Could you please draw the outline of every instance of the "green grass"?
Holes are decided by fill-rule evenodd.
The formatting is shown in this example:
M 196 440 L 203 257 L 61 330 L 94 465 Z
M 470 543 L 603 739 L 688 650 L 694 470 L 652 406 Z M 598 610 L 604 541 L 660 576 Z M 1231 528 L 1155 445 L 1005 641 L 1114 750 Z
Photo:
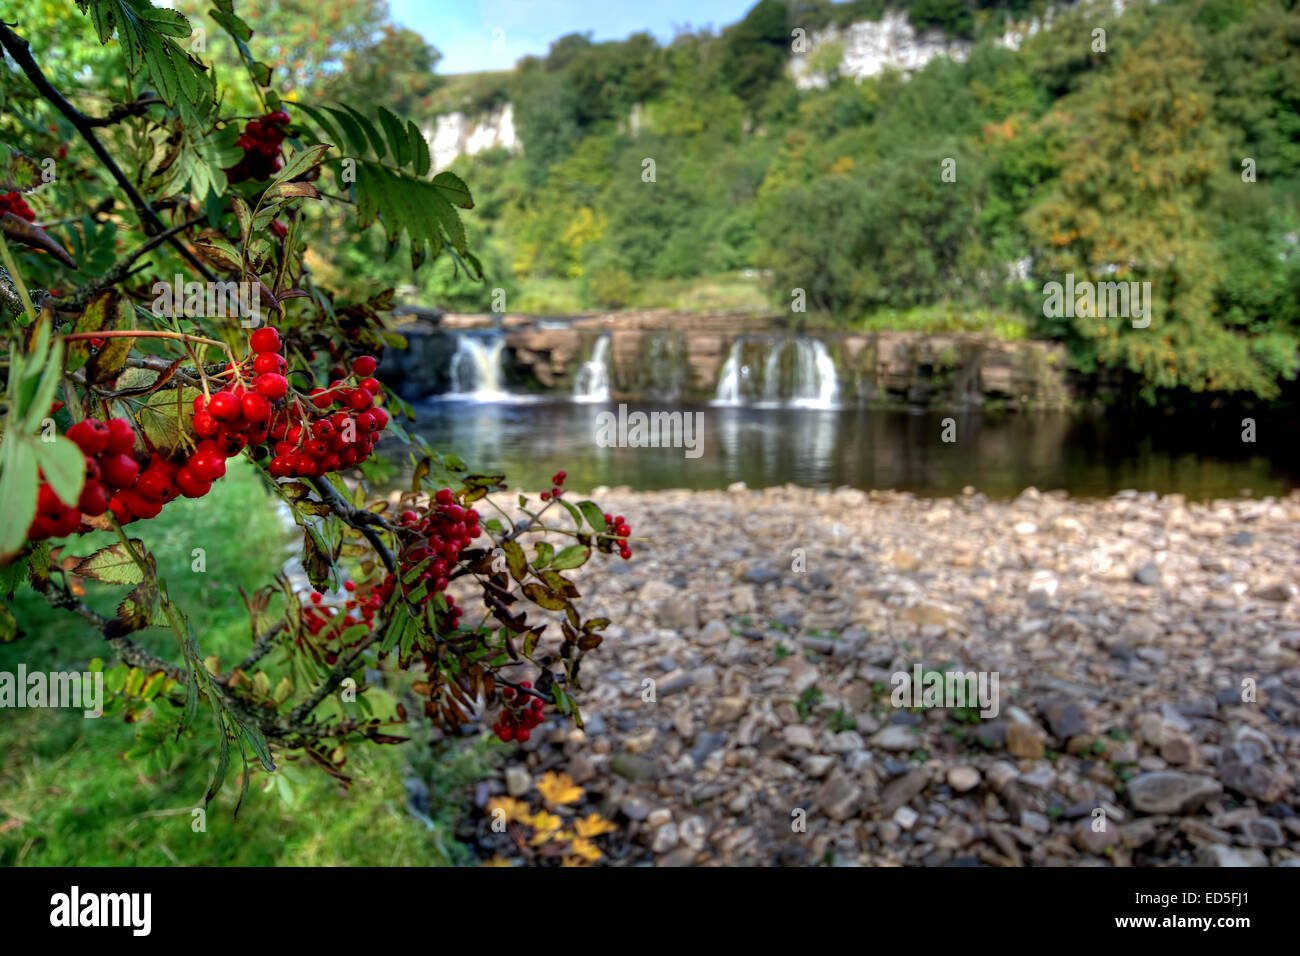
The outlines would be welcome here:
M 434 756 L 426 742 L 349 748 L 345 771 L 354 779 L 347 791 L 312 764 L 278 755 L 278 773 L 257 772 L 238 819 L 233 816 L 240 764 L 235 755 L 225 789 L 206 810 L 206 832 L 195 832 L 193 810 L 201 806 L 216 756 L 211 724 L 205 709 L 165 772 L 147 775 L 144 761 L 128 761 L 123 755 L 135 742 L 136 727 L 117 718 L 84 719 L 77 710 L 0 710 L 0 865 L 422 865 L 468 862 L 466 853 L 450 836 L 456 819 L 453 791 L 483 774 L 486 745 L 448 749 Z M 249 647 L 249 625 L 237 587 L 250 591 L 271 581 L 296 537 L 284 531 L 252 466 L 233 459 L 228 474 L 206 499 L 173 501 L 158 518 L 126 529 L 146 541 L 172 596 L 194 622 L 203 654 L 216 653 L 228 665 Z M 13 605 L 27 636 L 0 649 L 0 671 L 83 669 L 94 656 L 113 662 L 110 650 L 76 615 L 52 609 L 23 584 Z M 403 779 L 411 770 L 432 784 L 433 830 L 407 813 Z M 134 637 L 160 656 L 176 659 L 174 637 L 153 627 Z M 87 603 L 110 615 L 123 591 L 87 582 Z M 113 540 L 105 533 L 66 540 L 64 554 L 85 555 Z M 191 571 L 196 547 L 204 550 L 206 572 Z
M 1004 310 L 981 308 L 966 308 L 955 305 L 938 304 L 901 310 L 889 309 L 880 311 L 854 321 L 850 327 L 862 331 L 912 331 L 930 334 L 953 333 L 976 333 L 986 335 L 1005 341 L 1019 341 L 1028 337 L 1028 328 L 1025 318 L 1017 313 Z
M 759 279 L 737 272 L 683 279 L 658 279 L 636 280 L 632 283 L 633 295 L 622 309 L 658 309 L 688 311 L 746 311 L 765 314 L 771 313 L 774 308 Z M 521 289 L 512 306 L 524 314 L 561 315 L 605 310 L 584 295 L 582 279 L 540 278 L 520 280 Z

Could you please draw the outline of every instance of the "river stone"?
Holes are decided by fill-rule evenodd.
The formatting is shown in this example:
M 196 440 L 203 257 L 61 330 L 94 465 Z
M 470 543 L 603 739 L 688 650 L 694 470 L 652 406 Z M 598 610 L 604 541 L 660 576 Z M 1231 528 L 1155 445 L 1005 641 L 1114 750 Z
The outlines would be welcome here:
M 928 773 L 920 769 L 915 769 L 887 784 L 881 794 L 881 814 L 887 816 L 891 816 L 897 808 L 906 804 L 923 791 L 927 784 L 929 779 Z
M 731 637 L 730 630 L 724 622 L 715 619 L 711 621 L 702 628 L 696 639 L 696 643 L 702 646 L 711 646 L 724 643 Z
M 1053 736 L 1063 741 L 1082 733 L 1087 729 L 1084 710 L 1077 702 L 1066 698 L 1054 698 L 1043 703 L 1040 710 Z
M 840 821 L 846 820 L 856 815 L 861 803 L 862 791 L 847 778 L 841 775 L 830 777 L 817 793 L 816 802 L 825 814 L 833 820 Z
M 1148 586 L 1155 586 L 1160 584 L 1162 579 L 1160 568 L 1154 562 L 1148 561 L 1136 569 L 1133 576 L 1135 582 Z
M 1226 845 L 1217 844 L 1200 847 L 1197 852 L 1198 865 L 1213 867 L 1268 867 L 1268 860 L 1261 850 L 1253 849 L 1239 849 Z
M 777 580 L 781 577 L 780 573 L 769 568 L 763 567 L 756 567 L 745 571 L 741 576 L 741 582 L 761 586 Z
M 980 783 L 981 776 L 976 768 L 968 766 L 959 766 L 949 769 L 947 776 L 948 783 L 957 793 L 964 793 L 973 789 Z
M 1142 774 L 1129 781 L 1127 789 L 1130 801 L 1138 811 L 1150 814 L 1173 814 L 1193 812 L 1208 800 L 1222 792 L 1223 786 L 1213 778 L 1174 771 L 1160 771 Z
M 873 735 L 868 742 L 872 745 L 888 751 L 911 751 L 919 745 L 920 738 L 907 727 L 892 724 L 885 727 Z
M 1103 822 L 1103 829 L 1099 831 L 1093 829 L 1093 819 L 1080 819 L 1075 825 L 1072 832 L 1074 844 L 1082 851 L 1097 856 L 1103 856 L 1108 849 L 1112 849 L 1120 845 L 1120 830 Z
M 512 766 L 506 769 L 505 774 L 506 789 L 509 796 L 517 798 L 527 793 L 532 787 L 531 777 L 524 768 Z
M 1037 760 L 1043 757 L 1045 751 L 1043 741 L 1036 727 L 1030 725 L 1018 723 L 1012 723 L 1007 727 L 1006 742 L 1007 749 L 1012 755 L 1022 758 Z
M 1280 582 L 1257 589 L 1253 595 L 1262 600 L 1277 602 L 1287 602 L 1296 596 L 1296 586 L 1288 582 Z
M 620 753 L 610 760 L 610 769 L 616 774 L 630 780 L 647 780 L 652 778 L 655 773 L 654 762 L 647 758 L 625 753 Z

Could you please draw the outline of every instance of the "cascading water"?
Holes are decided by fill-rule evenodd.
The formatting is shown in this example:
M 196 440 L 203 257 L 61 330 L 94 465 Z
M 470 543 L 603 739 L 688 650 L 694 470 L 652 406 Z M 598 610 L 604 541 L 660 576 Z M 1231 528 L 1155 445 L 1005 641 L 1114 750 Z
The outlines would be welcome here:
M 753 341 L 737 338 L 720 372 L 713 405 L 735 406 L 751 403 L 759 407 L 788 407 L 826 409 L 838 407 L 839 385 L 835 365 L 824 343 L 816 338 L 797 337 Z M 751 373 L 762 364 L 761 392 Z
M 724 406 L 738 406 L 744 403 L 743 388 L 749 377 L 749 367 L 743 364 L 742 354 L 744 338 L 737 338 L 733 344 L 720 373 L 713 404 Z
M 501 387 L 501 361 L 506 339 L 500 335 L 487 337 L 463 334 L 459 338 L 449 366 L 450 396 L 469 398 L 481 401 L 500 399 L 508 394 Z
M 575 379 L 573 399 L 579 402 L 607 402 L 610 397 L 609 366 L 610 335 L 602 335 L 596 342 L 590 359 L 581 366 Z
M 839 390 L 836 369 L 825 344 L 817 339 L 800 338 L 795 340 L 796 356 L 794 371 L 794 384 L 789 404 L 797 407 L 814 408 L 835 408 Z

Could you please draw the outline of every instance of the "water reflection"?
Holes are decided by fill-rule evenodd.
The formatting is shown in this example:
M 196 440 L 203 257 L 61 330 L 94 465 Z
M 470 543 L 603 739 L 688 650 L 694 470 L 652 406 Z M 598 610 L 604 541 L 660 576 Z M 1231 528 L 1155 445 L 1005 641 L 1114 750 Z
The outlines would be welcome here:
M 1284 494 L 1298 484 L 1296 462 L 1287 448 L 1244 445 L 1232 423 L 1115 420 L 1051 413 L 985 417 L 975 413 L 915 413 L 861 409 L 827 410 L 710 406 L 668 407 L 629 403 L 629 410 L 703 412 L 702 457 L 687 459 L 683 448 L 602 447 L 596 442 L 597 417 L 615 404 L 543 400 L 530 403 L 431 402 L 421 407 L 418 430 L 440 450 L 455 450 L 474 469 L 506 472 L 514 488 L 544 488 L 555 469 L 566 469 L 572 488 L 625 484 L 638 488 L 719 488 L 738 480 L 758 488 L 791 482 L 816 487 L 894 488 L 924 495 L 950 495 L 969 484 L 992 496 L 1011 496 L 1030 485 L 1086 496 L 1107 495 L 1123 488 L 1185 493 L 1191 499 L 1238 495 L 1248 488 L 1255 494 Z M 954 418 L 955 442 L 943 442 L 943 418 Z

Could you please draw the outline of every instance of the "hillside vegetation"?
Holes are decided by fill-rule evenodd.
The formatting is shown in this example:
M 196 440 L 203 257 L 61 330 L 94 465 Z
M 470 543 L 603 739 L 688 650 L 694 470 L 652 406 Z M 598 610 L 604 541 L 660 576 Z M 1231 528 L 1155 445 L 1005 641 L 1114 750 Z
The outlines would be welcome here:
M 979 309 L 992 328 L 1023 325 L 1030 334 L 1065 340 L 1079 368 L 1125 375 L 1150 400 L 1172 389 L 1273 398 L 1295 373 L 1300 293 L 1296 193 L 1300 143 L 1300 12 L 1287 0 L 1193 0 L 1131 5 L 1119 16 L 1106 4 L 1056 8 L 1051 24 L 1013 51 L 998 44 L 1008 20 L 1043 14 L 1043 5 L 924 0 L 907 6 L 912 22 L 977 41 L 964 64 L 941 57 L 911 75 L 889 72 L 859 81 L 837 76 L 834 44 L 813 52 L 811 61 L 829 80 L 823 89 L 798 90 L 789 75 L 791 34 L 881 16 L 884 4 L 760 1 L 743 20 L 716 33 L 684 33 L 665 46 L 646 34 L 598 44 L 579 34 L 558 39 L 545 58 L 524 59 L 514 72 L 455 77 L 433 95 L 438 110 L 481 111 L 510 101 L 523 150 L 460 158 L 453 167 L 474 185 L 478 205 L 472 226 L 490 278 L 473 286 L 444 261 L 425 270 L 421 295 L 431 304 L 487 311 L 495 288 L 505 290 L 508 310 L 548 311 L 676 304 L 684 287 L 727 288 L 748 305 L 761 293 L 773 309 L 789 309 L 802 289 L 810 321 L 878 327 L 892 315 L 906 326 L 914 309 L 963 329 Z M 1136 330 L 1125 317 L 1044 317 L 1042 286 L 1069 273 L 1081 280 L 1151 282 L 1151 326 Z M 375 248 L 350 250 L 373 280 Z M 1105 30 L 1105 52 L 1097 51 L 1096 29 Z

